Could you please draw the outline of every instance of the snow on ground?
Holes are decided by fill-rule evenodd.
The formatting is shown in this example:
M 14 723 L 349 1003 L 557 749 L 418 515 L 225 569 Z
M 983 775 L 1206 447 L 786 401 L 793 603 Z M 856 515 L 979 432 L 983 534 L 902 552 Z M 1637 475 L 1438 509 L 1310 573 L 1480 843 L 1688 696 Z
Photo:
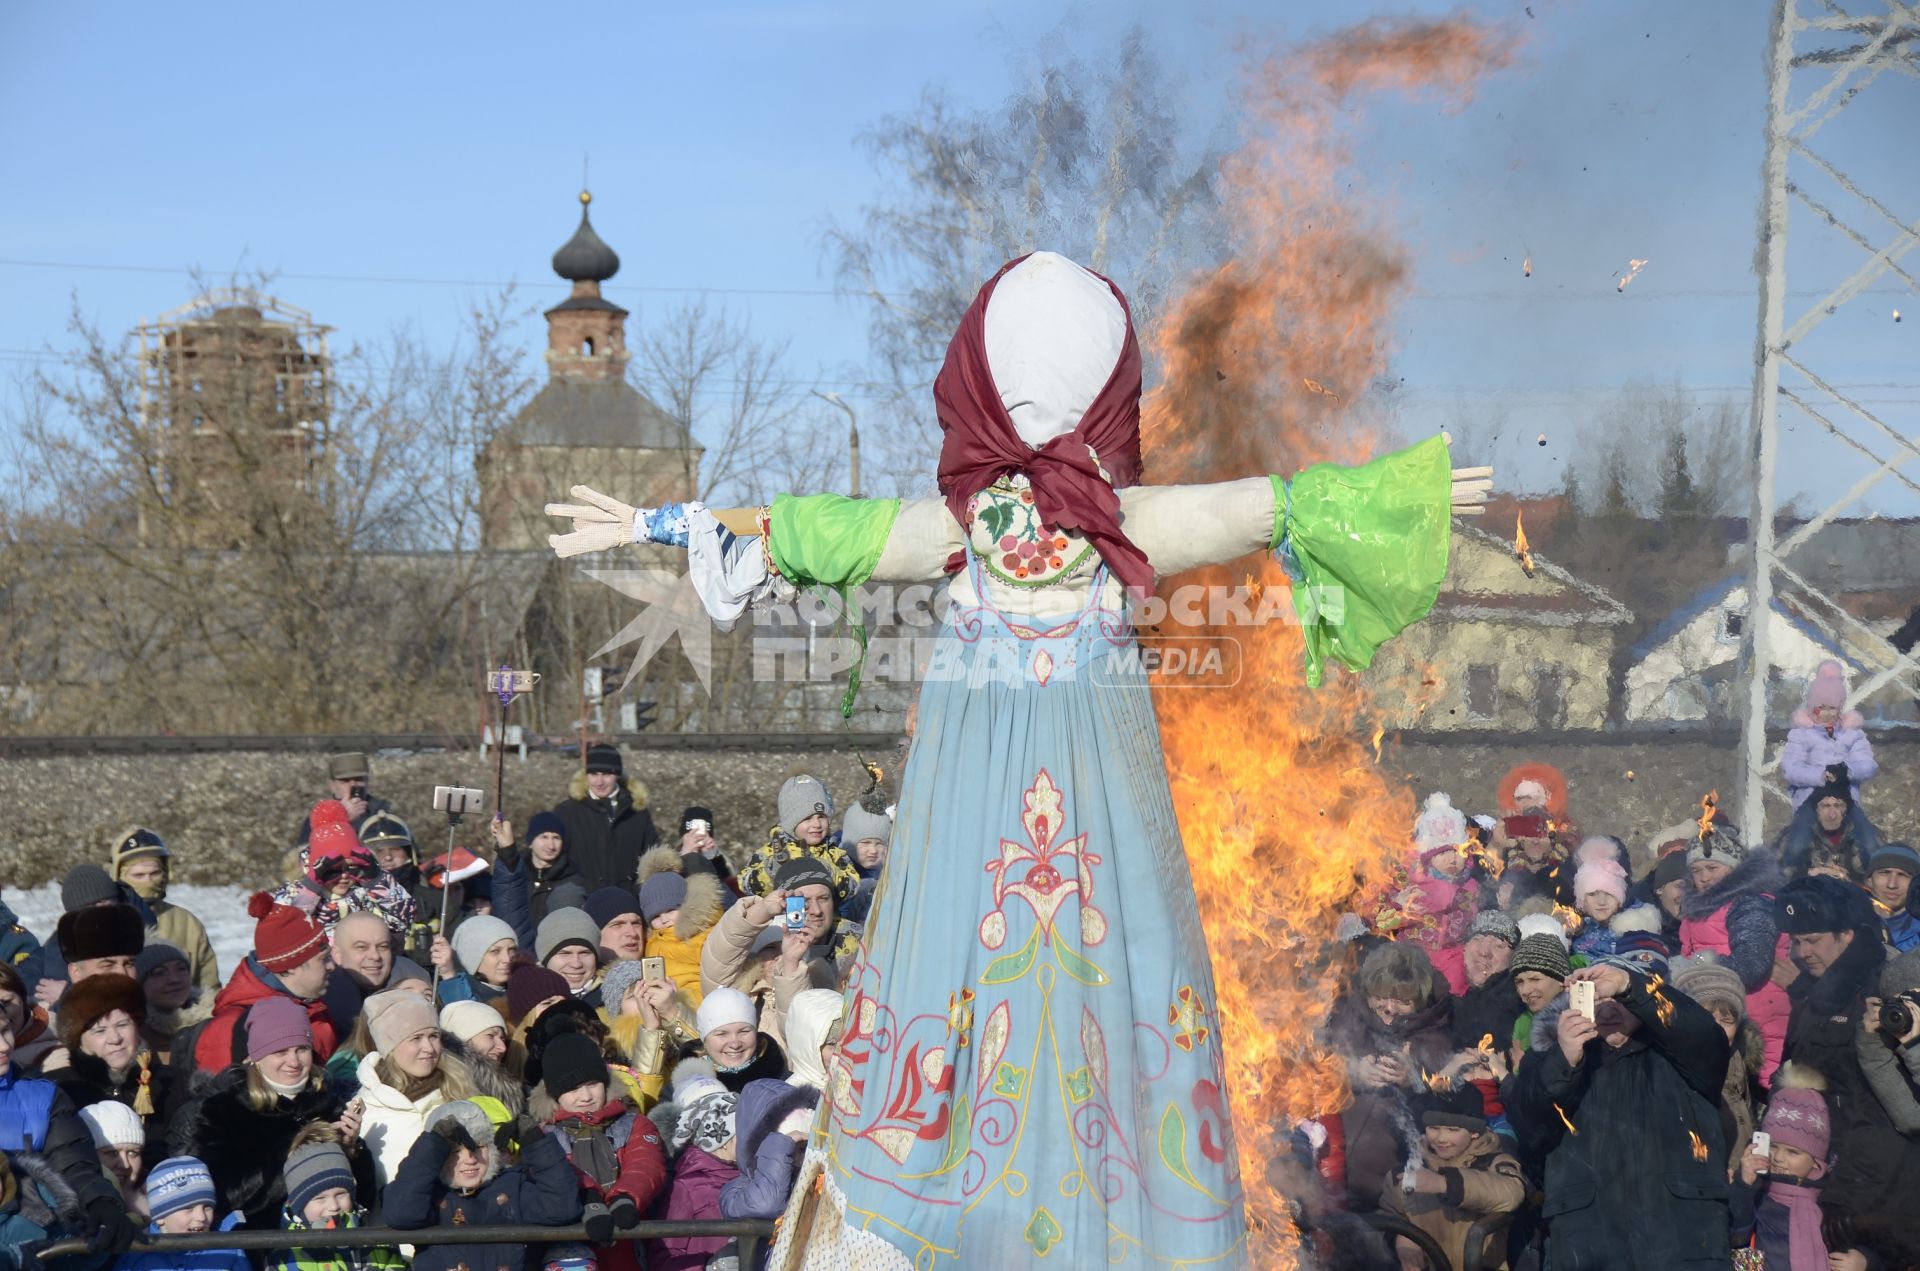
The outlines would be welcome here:
M 247 901 L 255 888 L 232 885 L 175 884 L 169 887 L 167 900 L 193 912 L 205 925 L 215 952 L 223 983 L 235 965 L 251 950 L 255 920 L 247 914 Z M 7 888 L 2 897 L 18 916 L 20 923 L 46 943 L 52 942 L 59 917 L 63 910 L 58 881 L 30 889 Z

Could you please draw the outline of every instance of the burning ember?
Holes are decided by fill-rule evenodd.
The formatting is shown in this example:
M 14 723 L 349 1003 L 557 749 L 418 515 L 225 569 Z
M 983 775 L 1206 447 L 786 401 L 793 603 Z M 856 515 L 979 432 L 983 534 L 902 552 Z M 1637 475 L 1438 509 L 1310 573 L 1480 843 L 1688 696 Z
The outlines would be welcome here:
M 1552 1105 L 1570 1135 L 1577 1136 L 1578 1132 L 1562 1107 L 1556 1102 Z
M 1382 744 L 1385 733 L 1384 725 L 1376 727 L 1370 739 L 1376 764 L 1380 761 L 1382 752 Z
M 1665 983 L 1663 977 L 1656 974 L 1649 977 L 1648 987 L 1655 1003 L 1656 1012 L 1663 1026 L 1671 1026 L 1674 1005 L 1663 991 Z
M 1901 312 L 1898 308 L 1892 309 L 1892 319 L 1895 323 L 1899 323 L 1901 320 Z
M 1616 292 L 1623 292 L 1626 288 L 1649 262 L 1645 259 L 1630 259 L 1628 271 L 1618 279 Z
M 1324 396 L 1336 402 L 1340 400 L 1339 395 L 1331 391 L 1315 379 L 1303 377 L 1303 384 L 1312 393 Z
M 1158 482 L 1209 481 L 1261 472 L 1291 473 L 1318 460 L 1360 461 L 1388 423 L 1364 391 L 1350 398 L 1324 391 L 1325 384 L 1373 385 L 1387 373 L 1392 314 L 1411 286 L 1410 257 L 1356 192 L 1346 142 L 1354 115 L 1369 93 L 1440 91 L 1457 103 L 1512 56 L 1509 45 L 1487 27 L 1459 20 L 1376 19 L 1277 54 L 1251 71 L 1244 98 L 1249 139 L 1219 165 L 1220 205 L 1237 250 L 1164 303 L 1153 329 L 1144 333 L 1162 372 L 1143 408 L 1143 445 Z M 1155 690 L 1167 767 L 1213 962 L 1227 1086 L 1249 1227 L 1247 1262 L 1268 1271 L 1296 1267 L 1301 1253 L 1285 1190 L 1294 1189 L 1292 1129 L 1307 1118 L 1334 1114 L 1351 1103 L 1344 1057 L 1329 1048 L 1320 1028 L 1351 970 L 1351 950 L 1332 941 L 1337 917 L 1384 890 L 1404 857 L 1416 800 L 1367 758 L 1383 713 L 1362 680 L 1335 672 L 1318 692 L 1305 689 L 1299 628 L 1273 623 L 1241 638 L 1245 661 L 1234 692 Z M 1289 586 L 1277 564 L 1262 558 L 1256 576 L 1264 587 Z M 1245 564 L 1196 579 L 1229 587 Z M 1301 385 L 1326 401 L 1308 405 Z
M 1530 549 L 1530 545 L 1524 530 L 1522 514 L 1516 512 L 1516 526 L 1513 550 L 1526 576 L 1531 580 L 1535 575 L 1535 565 Z
M 1702 813 L 1697 822 L 1699 839 L 1704 840 L 1710 837 L 1713 829 L 1715 812 L 1717 808 L 1718 792 L 1714 790 L 1702 798 Z
M 1569 937 L 1577 936 L 1585 923 L 1582 916 L 1574 909 L 1562 904 L 1557 903 L 1553 906 L 1552 913 L 1553 917 L 1560 921 Z
M 1456 847 L 1468 859 L 1478 862 L 1492 879 L 1498 879 L 1504 871 L 1504 862 L 1501 858 L 1500 854 L 1476 837 L 1470 837 Z
M 1487 1033 L 1481 1038 L 1476 1047 L 1482 1054 L 1491 1054 L 1493 1049 L 1494 1039 L 1492 1033 Z
M 1523 277 L 1530 277 L 1532 272 L 1531 256 L 1529 255 L 1523 260 Z
M 1699 1163 L 1708 1160 L 1709 1152 L 1707 1146 L 1695 1131 L 1689 1130 L 1691 1145 L 1692 1158 Z

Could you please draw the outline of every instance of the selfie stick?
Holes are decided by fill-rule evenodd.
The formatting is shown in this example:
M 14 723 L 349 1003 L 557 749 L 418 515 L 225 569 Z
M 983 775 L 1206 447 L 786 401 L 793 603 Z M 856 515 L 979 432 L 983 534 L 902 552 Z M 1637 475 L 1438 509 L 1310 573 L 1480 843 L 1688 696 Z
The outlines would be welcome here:
M 442 875 L 441 887 L 442 893 L 442 909 L 437 934 L 444 937 L 447 933 L 447 922 L 450 905 L 451 886 L 448 876 L 452 873 L 455 830 L 461 819 L 461 813 L 452 809 L 458 804 L 450 802 L 447 813 L 448 829 L 447 848 Z M 431 977 L 432 983 L 431 999 L 435 1006 L 439 1005 L 439 990 L 441 978 L 436 968 Z
M 540 677 L 536 672 L 515 670 L 503 662 L 498 670 L 489 672 L 487 678 L 487 691 L 497 698 L 499 705 L 497 730 L 495 740 L 495 764 L 494 821 L 504 819 L 504 760 L 508 712 L 509 706 L 518 695 L 530 690 Z

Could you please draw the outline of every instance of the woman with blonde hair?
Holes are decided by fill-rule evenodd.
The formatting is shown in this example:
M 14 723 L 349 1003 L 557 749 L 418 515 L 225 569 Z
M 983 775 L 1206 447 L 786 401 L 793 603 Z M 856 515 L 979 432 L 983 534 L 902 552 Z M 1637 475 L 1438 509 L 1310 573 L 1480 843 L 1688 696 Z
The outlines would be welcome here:
M 388 990 L 368 998 L 349 1044 L 363 1054 L 357 1069 L 363 1110 L 358 1131 L 373 1158 L 375 1184 L 384 1189 L 425 1127 L 429 1115 L 443 1103 L 491 1095 L 516 1113 L 524 1109 L 524 1090 L 494 1067 L 471 1060 L 457 1042 L 451 1045 L 441 1032 L 437 1012 L 425 996 L 405 990 Z
M 275 995 L 255 1003 L 245 1016 L 246 1060 L 215 1076 L 203 1095 L 182 1108 L 171 1126 L 168 1148 L 173 1155 L 190 1155 L 205 1163 L 214 1181 L 221 1212 L 242 1211 L 248 1227 L 274 1228 L 286 1199 L 282 1162 L 301 1128 L 316 1121 L 335 1125 L 357 1173 L 371 1182 L 373 1163 L 358 1137 L 360 1113 L 357 1103 L 346 1103 L 314 1056 L 311 1026 L 304 1006 L 291 998 Z

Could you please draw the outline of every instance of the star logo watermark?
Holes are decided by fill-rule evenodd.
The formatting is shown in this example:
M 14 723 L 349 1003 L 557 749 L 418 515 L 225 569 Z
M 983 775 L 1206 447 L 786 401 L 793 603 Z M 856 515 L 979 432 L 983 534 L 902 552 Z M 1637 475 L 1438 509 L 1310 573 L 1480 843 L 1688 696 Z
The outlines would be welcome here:
M 619 690 L 624 691 L 656 653 L 677 634 L 683 652 L 705 691 L 710 694 L 713 663 L 712 623 L 688 575 L 657 569 L 587 569 L 582 572 L 625 596 L 640 601 L 644 609 L 592 655 L 596 659 L 630 644 L 637 644 Z

